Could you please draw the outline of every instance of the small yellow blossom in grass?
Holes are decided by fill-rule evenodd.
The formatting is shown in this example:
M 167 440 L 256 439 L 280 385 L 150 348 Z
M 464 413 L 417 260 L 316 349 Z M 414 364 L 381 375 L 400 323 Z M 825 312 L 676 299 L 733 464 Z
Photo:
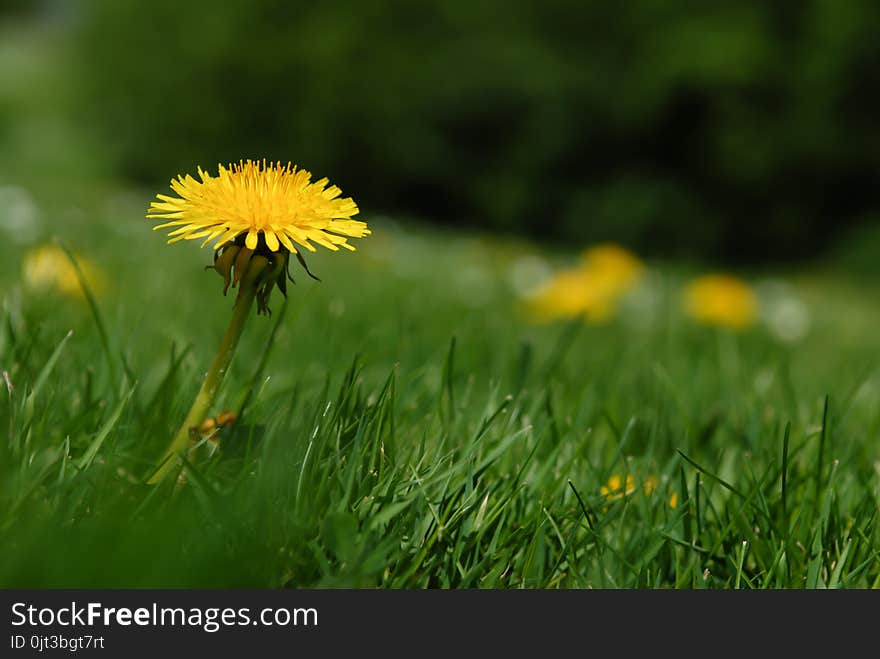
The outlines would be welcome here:
M 623 477 L 617 473 L 608 478 L 607 484 L 600 487 L 600 494 L 608 500 L 615 500 L 631 494 L 635 492 L 637 488 L 636 482 L 634 476 L 630 474 Z
M 612 501 L 632 494 L 636 492 L 639 486 L 635 478 L 632 474 L 628 474 L 624 477 L 618 474 L 613 474 L 608 480 L 606 484 L 600 487 L 600 494 L 607 500 Z M 658 480 L 656 476 L 652 475 L 648 475 L 641 484 L 641 488 L 646 495 L 650 495 L 658 488 Z
M 528 299 L 528 309 L 535 318 L 549 320 L 583 315 L 589 322 L 600 323 L 609 320 L 616 311 L 619 300 L 638 282 L 644 271 L 644 266 L 634 254 L 617 245 L 605 244 L 592 247 L 584 251 L 577 266 L 560 272 Z
M 673 492 L 668 501 L 668 504 L 671 509 L 675 509 L 677 507 L 678 503 L 678 494 L 677 492 Z
M 186 419 L 172 440 L 150 482 L 157 483 L 189 447 L 191 428 L 197 431 L 205 419 L 231 361 L 249 311 L 256 299 L 258 313 L 269 313 L 269 295 L 276 286 L 286 297 L 290 255 L 294 254 L 311 277 L 302 255 L 303 250 L 316 251 L 315 244 L 337 252 L 340 247 L 355 251 L 348 238 L 361 238 L 371 233 L 366 223 L 351 218 L 360 211 L 351 198 L 341 196 L 341 190 L 325 178 L 312 182 L 310 172 L 294 165 L 247 160 L 227 166 L 219 165 L 216 177 L 198 167 L 198 180 L 190 175 L 180 176 L 170 182 L 176 197 L 159 193 L 147 211 L 147 219 L 162 220 L 154 229 L 170 229 L 168 243 L 200 239 L 203 247 L 213 242 L 214 256 L 213 268 L 224 278 L 224 295 L 230 286 L 239 288 L 230 325 Z
M 84 301 L 85 295 L 79 277 L 74 266 L 62 248 L 56 245 L 49 244 L 38 247 L 28 252 L 24 258 L 22 268 L 22 278 L 26 287 L 32 290 L 55 292 Z M 98 294 L 103 291 L 106 285 L 106 277 L 93 261 L 78 255 L 76 259 L 86 283 L 94 293 Z
M 724 274 L 710 274 L 695 279 L 686 286 L 684 293 L 684 307 L 688 314 L 698 322 L 738 330 L 746 329 L 756 322 L 758 307 L 757 298 L 751 287 L 745 282 L 733 276 Z

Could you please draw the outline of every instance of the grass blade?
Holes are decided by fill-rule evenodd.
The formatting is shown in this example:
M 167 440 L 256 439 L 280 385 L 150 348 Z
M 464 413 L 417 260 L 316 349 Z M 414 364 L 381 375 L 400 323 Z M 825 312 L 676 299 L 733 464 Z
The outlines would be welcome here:
M 23 406 L 23 418 L 24 426 L 28 427 L 33 418 L 35 401 L 46 384 L 67 343 L 73 335 L 73 331 L 71 329 L 58 344 L 49 359 L 39 373 L 31 390 L 25 399 Z
M 56 238 L 56 242 L 65 253 L 74 268 L 82 290 L 85 296 L 98 332 L 112 382 L 111 388 L 116 396 L 116 387 L 118 383 L 116 365 L 110 345 L 109 337 L 95 298 L 80 266 L 72 252 L 62 240 Z
M 785 522 L 785 534 L 788 535 L 788 517 L 787 494 L 789 444 L 791 428 L 791 422 L 788 422 L 785 428 L 783 442 L 782 464 L 781 483 L 781 500 L 783 513 L 783 517 Z
M 718 483 L 723 487 L 736 495 L 745 501 L 750 499 L 736 488 L 715 474 L 709 471 L 694 461 L 679 449 L 676 449 L 679 455 L 688 463 L 699 471 Z
M 284 301 L 280 310 L 276 316 L 271 332 L 261 354 L 260 360 L 254 372 L 238 407 L 237 416 L 241 420 L 246 411 L 259 381 L 264 371 L 273 347 L 275 343 L 275 338 L 283 320 L 288 306 L 288 299 L 285 295 Z
M 818 507 L 820 499 L 820 495 L 822 484 L 822 475 L 824 463 L 824 457 L 829 418 L 829 396 L 826 395 L 824 401 L 822 426 L 819 445 L 815 476 L 815 505 Z
M 117 423 L 125 407 L 132 395 L 135 389 L 135 385 L 133 385 L 119 402 L 107 421 L 102 427 L 81 458 L 77 463 L 77 467 L 81 470 L 85 470 L 90 466 L 106 439 Z

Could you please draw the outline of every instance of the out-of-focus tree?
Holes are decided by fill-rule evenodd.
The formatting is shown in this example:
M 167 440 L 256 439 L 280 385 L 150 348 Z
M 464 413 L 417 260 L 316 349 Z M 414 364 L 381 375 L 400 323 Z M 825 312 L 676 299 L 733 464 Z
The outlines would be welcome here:
M 275 0 L 152 0 L 148 3 L 84 0 L 76 49 L 82 69 L 80 112 L 103 137 L 126 175 L 153 182 L 155 174 L 253 156 L 296 160 L 319 174 L 332 171 L 344 190 L 355 191 L 365 210 L 410 213 L 441 221 L 483 226 L 580 243 L 618 239 L 645 254 L 698 254 L 753 260 L 815 254 L 840 228 L 878 207 L 874 189 L 880 167 L 880 39 L 876 38 L 880 4 L 872 0 L 759 1 L 632 0 L 622 3 L 547 0 L 540 2 L 382 0 L 310 3 Z

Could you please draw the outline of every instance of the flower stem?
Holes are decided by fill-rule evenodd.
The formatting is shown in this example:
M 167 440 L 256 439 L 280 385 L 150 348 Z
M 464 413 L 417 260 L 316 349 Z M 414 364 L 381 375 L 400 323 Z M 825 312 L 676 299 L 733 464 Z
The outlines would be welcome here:
M 242 279 L 237 299 L 233 308 L 232 318 L 217 354 L 185 420 L 163 455 L 159 467 L 147 482 L 152 485 L 160 482 L 168 470 L 175 465 L 177 456 L 183 455 L 190 447 L 190 432 L 193 427 L 198 427 L 205 419 L 231 362 L 241 335 L 244 325 L 254 301 L 263 264 L 255 262 L 262 258 L 257 256 L 251 263 L 246 274 Z

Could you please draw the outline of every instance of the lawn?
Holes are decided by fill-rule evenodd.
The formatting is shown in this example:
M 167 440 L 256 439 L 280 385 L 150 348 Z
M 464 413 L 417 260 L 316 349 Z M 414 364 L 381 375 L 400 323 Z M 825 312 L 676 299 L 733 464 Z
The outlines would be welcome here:
M 252 315 L 213 412 L 237 414 L 157 486 L 144 482 L 186 414 L 229 321 L 234 294 L 223 297 L 221 277 L 207 270 L 211 252 L 192 243 L 168 245 L 143 214 L 155 192 L 94 183 L 68 195 L 34 187 L 14 188 L 43 218 L 35 242 L 59 238 L 100 274 L 92 274 L 94 309 L 84 296 L 27 283 L 21 272 L 29 246 L 7 236 L 0 246 L 0 366 L 6 383 L 0 392 L 0 584 L 4 587 L 761 588 L 879 587 L 878 472 L 880 308 L 871 282 L 851 282 L 829 267 L 743 273 L 762 300 L 760 321 L 743 332 L 696 323 L 681 310 L 682 286 L 701 270 L 691 264 L 647 262 L 645 275 L 605 323 L 577 319 L 537 322 L 524 309 L 521 292 L 577 260 L 577 252 L 500 236 L 441 232 L 408 219 L 361 215 L 374 229 L 354 253 L 319 253 L 308 261 L 318 283 L 293 264 L 287 303 L 275 290 L 271 317 Z M 809 322 L 792 334 L 773 312 L 789 297 Z

